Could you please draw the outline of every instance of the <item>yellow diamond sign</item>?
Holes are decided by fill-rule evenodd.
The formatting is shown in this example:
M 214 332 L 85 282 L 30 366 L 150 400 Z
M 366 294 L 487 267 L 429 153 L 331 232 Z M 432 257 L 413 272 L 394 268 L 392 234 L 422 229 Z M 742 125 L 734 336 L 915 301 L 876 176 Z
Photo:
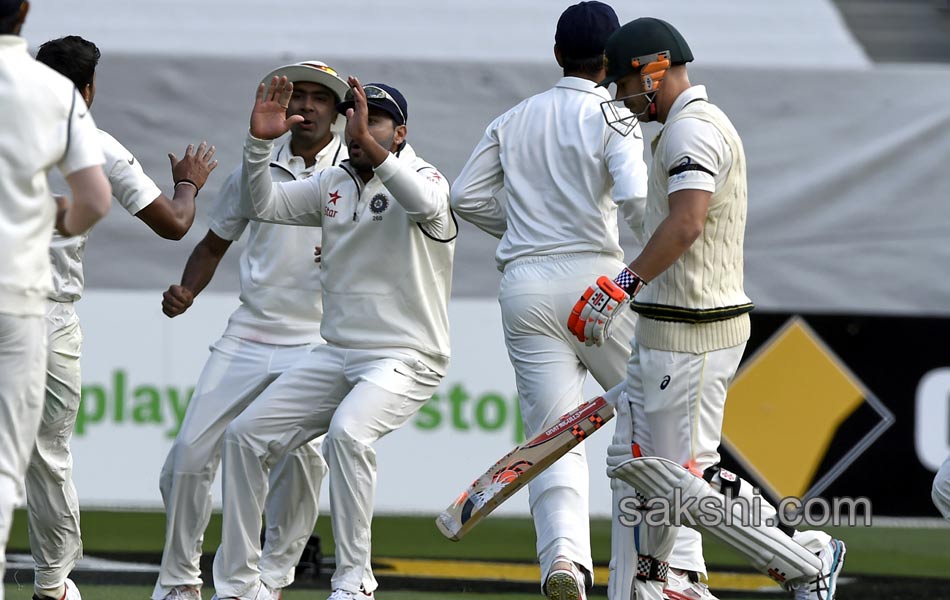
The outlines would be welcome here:
M 754 355 L 737 375 L 729 390 L 723 426 L 723 441 L 734 455 L 766 489 L 778 498 L 806 495 L 840 425 L 865 402 L 869 395 L 863 386 L 800 318 L 793 318 Z

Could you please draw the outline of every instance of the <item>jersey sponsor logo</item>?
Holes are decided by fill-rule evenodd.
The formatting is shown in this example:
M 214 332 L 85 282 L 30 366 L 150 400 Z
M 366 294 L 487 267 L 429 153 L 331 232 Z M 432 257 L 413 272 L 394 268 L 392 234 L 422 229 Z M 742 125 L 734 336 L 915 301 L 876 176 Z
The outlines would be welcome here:
M 332 209 L 327 206 L 326 208 L 325 206 L 324 213 L 325 217 L 331 218 L 335 218 L 338 212 L 337 210 L 333 209 Z
M 331 204 L 336 205 L 338 200 L 342 197 L 341 196 L 337 190 L 334 191 L 329 193 L 329 197 L 328 204 Z
M 671 380 L 671 377 L 667 374 L 662 380 L 659 386 L 661 390 L 665 390 L 669 384 Z
M 427 179 L 432 182 L 434 183 L 438 183 L 442 180 L 442 176 L 436 171 L 432 171 L 428 176 Z
M 379 215 L 385 211 L 389 206 L 390 202 L 388 197 L 382 193 L 377 193 L 371 200 L 369 206 L 371 212 L 375 215 Z

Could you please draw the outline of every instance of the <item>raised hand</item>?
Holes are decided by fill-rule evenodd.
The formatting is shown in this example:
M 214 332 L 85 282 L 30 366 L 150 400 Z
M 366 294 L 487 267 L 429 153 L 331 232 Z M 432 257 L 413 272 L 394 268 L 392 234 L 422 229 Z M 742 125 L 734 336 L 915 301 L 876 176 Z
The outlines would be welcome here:
M 170 318 L 177 316 L 183 313 L 192 305 L 194 298 L 192 291 L 180 285 L 171 285 L 163 295 L 162 308 L 163 313 Z
M 268 86 L 262 83 L 258 87 L 256 100 L 250 119 L 250 131 L 253 136 L 259 139 L 275 139 L 287 132 L 292 126 L 305 120 L 303 116 L 295 115 L 288 118 L 286 112 L 293 90 L 293 84 L 284 77 L 279 78 L 274 76 Z
M 351 76 L 347 78 L 353 95 L 354 103 L 354 107 L 346 111 L 347 122 L 345 131 L 347 136 L 351 139 L 362 141 L 370 137 L 368 126 L 368 105 L 365 92 L 358 78 Z
M 203 141 L 195 150 L 194 144 L 190 144 L 186 149 L 184 157 L 179 161 L 173 152 L 168 154 L 172 171 L 173 181 L 177 184 L 184 181 L 196 186 L 196 193 L 202 188 L 211 172 L 217 167 L 218 161 L 213 159 L 216 151 L 215 147 Z

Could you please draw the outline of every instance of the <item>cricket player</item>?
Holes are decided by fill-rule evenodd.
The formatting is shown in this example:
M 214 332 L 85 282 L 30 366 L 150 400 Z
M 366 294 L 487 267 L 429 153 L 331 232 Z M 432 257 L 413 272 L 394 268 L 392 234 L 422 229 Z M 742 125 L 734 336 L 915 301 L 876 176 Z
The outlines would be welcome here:
M 284 77 L 260 86 L 245 147 L 246 201 L 261 220 L 323 227 L 321 278 L 324 306 L 321 334 L 325 341 L 283 374 L 231 424 L 225 434 L 223 452 L 224 507 L 222 541 L 213 563 L 217 598 L 267 599 L 267 583 L 260 584 L 258 536 L 268 471 L 288 452 L 325 433 L 323 448 L 329 466 L 331 515 L 337 568 L 331 580 L 331 600 L 371 599 L 377 584 L 371 569 L 371 524 L 376 476 L 375 441 L 406 423 L 430 398 L 445 374 L 449 358 L 447 303 L 450 294 L 456 224 L 449 207 L 449 184 L 437 169 L 418 157 L 406 141 L 408 106 L 400 91 L 385 84 L 362 84 L 350 76 L 350 90 L 337 110 L 347 115 L 346 136 L 350 159 L 301 182 L 274 183 L 267 167 L 274 140 L 302 118 L 285 114 L 293 87 Z
M 950 457 L 941 466 L 934 480 L 932 488 L 932 500 L 940 512 L 946 519 L 950 520 Z
M 611 98 L 597 83 L 605 77 L 603 56 L 605 40 L 620 26 L 613 8 L 596 1 L 575 4 L 564 11 L 556 26 L 554 54 L 564 76 L 553 88 L 525 100 L 493 121 L 452 187 L 452 207 L 465 219 L 501 240 L 495 256 L 503 275 L 499 296 L 506 344 L 515 373 L 521 412 L 529 439 L 553 425 L 561 415 L 583 403 L 584 381 L 589 371 L 605 390 L 623 382 L 636 315 L 629 310 L 613 321 L 613 338 L 600 348 L 587 347 L 564 330 L 561 318 L 576 303 L 578 290 L 599 273 L 622 270 L 623 253 L 619 242 L 618 213 L 622 214 L 639 239 L 646 188 L 646 173 L 640 129 L 625 137 L 605 124 L 600 105 Z M 584 598 L 593 576 L 589 526 L 589 478 L 584 446 L 580 444 L 529 484 L 529 501 L 535 524 L 543 593 L 552 600 Z M 612 485 L 618 498 L 633 494 L 621 480 Z M 632 543 L 632 532 L 620 531 Z
M 702 497 L 726 494 L 751 496 L 750 485 L 718 467 L 722 421 L 727 389 L 738 367 L 750 330 L 748 313 L 754 308 L 743 289 L 743 244 L 747 205 L 746 165 L 742 142 L 725 113 L 709 101 L 704 87 L 690 83 L 685 65 L 694 59 L 686 41 L 672 25 L 655 18 L 640 18 L 624 25 L 606 42 L 607 76 L 600 85 L 617 84 L 615 107 L 623 104 L 634 116 L 617 113 L 607 119 L 619 130 L 627 130 L 634 119 L 665 124 L 654 142 L 644 223 L 648 240 L 641 253 L 614 278 L 603 276 L 585 293 L 571 314 L 568 327 L 578 338 L 598 345 L 610 337 L 610 322 L 632 306 L 639 315 L 622 401 L 631 403 L 632 437 L 610 445 L 607 472 L 632 484 L 643 499 L 666 498 L 675 491 Z M 732 527 L 721 521 L 706 530 L 722 537 L 801 598 L 833 599 L 845 552 L 844 544 L 821 532 L 798 533 L 788 529 L 755 524 Z M 635 593 L 639 600 L 696 598 L 666 588 L 668 575 L 697 581 L 705 571 L 700 537 L 692 530 L 647 522 L 639 526 L 636 549 L 630 548 L 619 559 L 636 566 Z M 678 533 L 676 556 L 671 554 Z
M 72 479 L 72 457 L 69 445 L 81 398 L 81 362 L 82 330 L 73 304 L 80 299 L 84 285 L 82 262 L 87 236 L 65 237 L 55 234 L 49 251 L 53 269 L 53 290 L 48 298 L 46 315 L 48 342 L 45 408 L 26 478 L 30 544 L 35 565 L 34 576 L 35 598 L 62 598 L 69 574 L 82 554 L 78 499 Z M 195 196 L 215 166 L 213 146 L 188 147 L 181 162 L 170 155 L 175 186 L 175 198 L 168 199 L 144 172 L 135 157 L 110 135 L 100 130 L 100 140 L 105 156 L 105 172 L 112 186 L 112 194 L 129 213 L 138 217 L 163 238 L 179 239 L 190 229 L 195 213 Z M 44 42 L 37 52 L 37 60 L 70 79 L 79 91 L 87 107 L 91 107 L 95 94 L 95 71 L 100 55 L 99 48 L 77 35 Z
M 210 229 L 189 258 L 179 285 L 173 285 L 164 293 L 163 310 L 170 318 L 184 313 L 211 279 L 226 250 L 249 229 L 248 243 L 240 259 L 241 304 L 230 318 L 223 336 L 211 346 L 211 353 L 200 376 L 180 430 L 162 470 L 160 485 L 166 509 L 166 538 L 160 573 L 152 596 L 153 600 L 200 600 L 200 560 L 202 540 L 212 512 L 211 486 L 220 461 L 222 438 L 227 426 L 290 366 L 307 356 L 314 345 L 321 344 L 320 329 L 322 310 L 320 271 L 311 259 L 314 246 L 320 243 L 319 229 L 250 221 L 240 201 L 245 188 L 244 170 L 239 166 L 226 181 L 211 217 Z M 341 132 L 343 120 L 334 109 L 349 87 L 329 65 L 314 60 L 279 67 L 264 79 L 286 75 L 294 84 L 287 113 L 299 119 L 290 129 L 290 136 L 273 145 L 263 163 L 273 181 L 299 182 L 336 165 L 348 156 Z M 317 520 L 319 489 L 327 468 L 316 441 L 289 454 L 272 470 L 265 509 L 267 520 L 266 542 L 260 564 L 262 582 L 260 599 L 279 596 L 279 590 L 293 582 L 295 567 Z
M 104 158 L 94 120 L 72 82 L 28 56 L 26 40 L 18 36 L 30 7 L 28 1 L 0 0 L 0 185 L 0 256 L 4 257 L 0 278 L 0 582 L 5 568 L 5 551 L 15 506 L 21 499 L 23 483 L 43 413 L 47 350 L 46 322 L 47 296 L 53 291 L 49 249 L 54 226 L 64 235 L 82 234 L 107 213 L 110 205 L 110 186 L 102 168 Z M 47 181 L 47 174 L 55 165 L 64 176 L 71 191 L 72 203 L 63 198 L 54 202 Z M 74 585 L 71 591 L 61 590 L 57 598 L 80 600 Z

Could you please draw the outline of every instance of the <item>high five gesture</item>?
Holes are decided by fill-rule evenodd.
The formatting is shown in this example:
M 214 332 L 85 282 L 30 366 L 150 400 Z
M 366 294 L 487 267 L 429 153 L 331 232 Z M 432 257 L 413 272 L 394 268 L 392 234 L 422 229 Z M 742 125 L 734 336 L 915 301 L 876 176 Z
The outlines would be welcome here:
M 284 77 L 279 78 L 274 76 L 268 86 L 261 82 L 258 88 L 255 102 L 250 121 L 250 131 L 253 136 L 259 139 L 276 139 L 289 131 L 292 126 L 305 120 L 303 116 L 295 115 L 288 118 L 286 113 L 293 91 L 293 84 Z

